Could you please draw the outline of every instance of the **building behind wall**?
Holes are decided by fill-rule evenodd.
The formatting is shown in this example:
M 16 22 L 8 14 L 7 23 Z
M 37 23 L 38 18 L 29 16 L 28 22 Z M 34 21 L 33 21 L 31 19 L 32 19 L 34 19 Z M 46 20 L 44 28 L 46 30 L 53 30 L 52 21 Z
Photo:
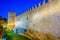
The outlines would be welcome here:
M 16 18 L 16 13 L 14 12 L 8 12 L 8 22 L 7 29 L 9 29 L 13 26 L 15 26 L 15 18 L 16 20 L 15 16 Z

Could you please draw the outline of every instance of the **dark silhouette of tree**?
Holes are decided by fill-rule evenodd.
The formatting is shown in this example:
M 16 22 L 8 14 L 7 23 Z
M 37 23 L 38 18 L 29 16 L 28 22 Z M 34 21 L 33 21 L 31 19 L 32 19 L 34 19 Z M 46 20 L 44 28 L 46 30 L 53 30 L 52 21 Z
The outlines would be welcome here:
M 4 29 L 2 24 L 7 23 L 7 19 L 2 17 L 1 15 L 0 18 L 0 40 L 4 34 L 5 30 L 5 27 Z

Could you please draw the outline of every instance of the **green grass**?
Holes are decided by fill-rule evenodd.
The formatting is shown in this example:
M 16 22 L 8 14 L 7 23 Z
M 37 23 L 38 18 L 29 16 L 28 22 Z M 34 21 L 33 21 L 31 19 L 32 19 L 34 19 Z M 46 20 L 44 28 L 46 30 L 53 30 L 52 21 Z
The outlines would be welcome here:
M 19 35 L 14 35 L 8 39 L 11 40 L 31 40 L 26 37 Z

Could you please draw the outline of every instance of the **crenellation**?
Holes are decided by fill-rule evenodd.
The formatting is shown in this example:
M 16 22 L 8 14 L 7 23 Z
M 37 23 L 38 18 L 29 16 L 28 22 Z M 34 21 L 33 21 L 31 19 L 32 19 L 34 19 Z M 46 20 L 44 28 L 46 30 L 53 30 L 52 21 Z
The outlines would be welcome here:
M 51 34 L 55 34 L 55 35 L 58 34 L 57 36 L 59 35 L 60 36 L 59 34 L 60 34 L 59 32 L 60 32 L 59 30 L 60 30 L 60 29 L 59 30 L 57 30 L 59 28 L 59 26 L 57 26 L 60 23 L 58 21 L 56 22 L 57 19 L 60 21 L 60 19 L 57 18 L 56 20 L 56 17 L 54 15 L 59 14 L 57 16 L 60 15 L 60 5 L 59 4 L 60 3 L 60 0 L 49 0 L 49 2 L 47 3 L 45 2 L 46 0 L 44 0 L 44 2 L 42 6 L 40 2 L 38 5 L 36 5 L 35 6 L 31 8 L 28 11 L 26 11 L 26 13 L 24 13 L 25 14 L 27 13 L 27 15 L 23 17 L 22 15 L 21 19 L 24 19 L 25 20 L 24 18 L 28 19 L 29 22 L 28 22 L 28 30 L 34 30 L 34 33 L 35 31 L 38 31 L 38 32 L 51 33 Z M 33 32 L 31 34 L 33 34 Z M 37 35 L 37 33 L 35 35 Z M 28 16 L 28 17 L 25 17 Z M 57 31 L 59 31 L 57 32 Z M 55 34 L 55 33 L 57 33 Z M 18 16 L 17 17 L 18 17 Z M 23 22 L 24 23 L 24 22 Z M 55 25 L 56 25 L 56 26 Z M 56 27 L 57 26 L 57 27 Z M 58 27 L 58 28 L 57 27 Z M 57 31 L 56 31 L 57 30 Z M 28 35 L 27 36 L 28 36 Z M 38 35 L 39 36 L 39 35 Z M 42 39 L 43 39 L 43 38 Z

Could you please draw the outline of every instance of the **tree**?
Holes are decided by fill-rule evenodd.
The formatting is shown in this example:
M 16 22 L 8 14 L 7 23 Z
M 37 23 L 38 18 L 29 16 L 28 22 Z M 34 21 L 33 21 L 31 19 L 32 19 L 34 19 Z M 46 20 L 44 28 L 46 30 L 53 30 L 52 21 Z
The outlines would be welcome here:
M 0 39 L 2 39 L 3 34 L 4 36 L 5 29 L 2 27 L 7 23 L 7 19 L 0 16 Z

